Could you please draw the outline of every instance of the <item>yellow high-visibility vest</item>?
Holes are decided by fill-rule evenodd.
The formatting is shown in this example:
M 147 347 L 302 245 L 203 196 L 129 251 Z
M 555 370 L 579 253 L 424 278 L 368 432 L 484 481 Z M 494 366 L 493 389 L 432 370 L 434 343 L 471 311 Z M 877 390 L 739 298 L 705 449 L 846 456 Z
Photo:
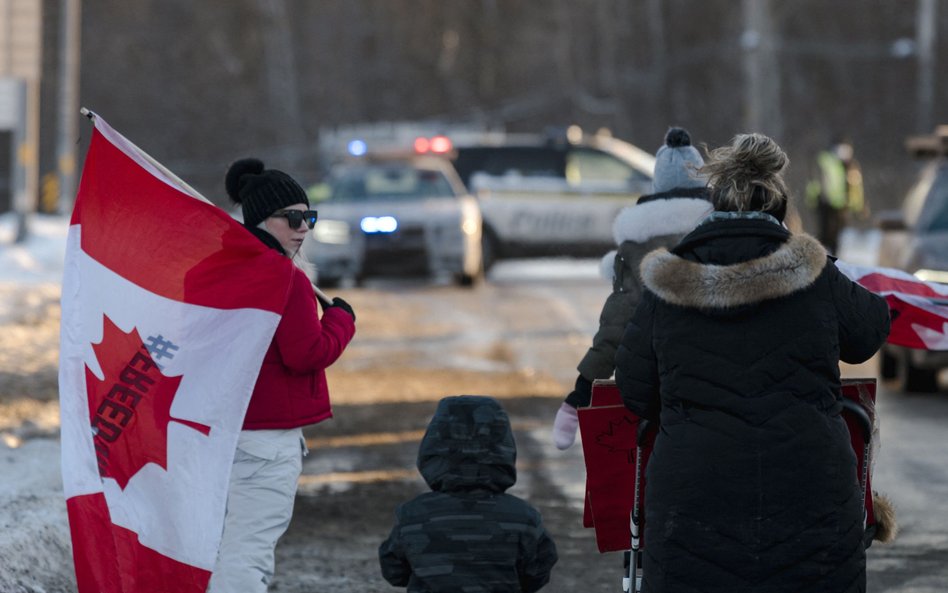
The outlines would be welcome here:
M 853 167 L 848 170 L 842 160 L 830 151 L 821 151 L 816 158 L 821 174 L 819 180 L 812 180 L 807 184 L 806 191 L 807 204 L 811 207 L 815 207 L 821 198 L 834 209 L 842 209 L 847 208 L 856 212 L 862 211 L 864 204 L 864 198 L 861 174 L 857 167 Z

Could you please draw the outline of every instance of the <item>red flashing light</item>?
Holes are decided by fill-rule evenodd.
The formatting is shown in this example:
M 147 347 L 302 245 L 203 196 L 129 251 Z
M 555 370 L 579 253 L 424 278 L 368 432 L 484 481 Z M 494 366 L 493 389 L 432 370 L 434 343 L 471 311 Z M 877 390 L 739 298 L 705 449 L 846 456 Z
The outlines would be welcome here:
M 431 137 L 430 146 L 431 151 L 435 153 L 442 154 L 449 152 L 452 148 L 452 143 L 448 137 L 441 135 Z
M 428 152 L 431 148 L 431 142 L 428 138 L 422 137 L 417 137 L 414 141 L 414 149 L 416 153 L 422 154 Z

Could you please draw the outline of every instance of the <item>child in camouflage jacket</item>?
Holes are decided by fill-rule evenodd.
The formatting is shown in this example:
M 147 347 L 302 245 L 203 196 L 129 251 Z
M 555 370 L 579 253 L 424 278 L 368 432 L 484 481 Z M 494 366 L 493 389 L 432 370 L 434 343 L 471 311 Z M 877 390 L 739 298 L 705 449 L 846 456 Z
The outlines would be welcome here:
M 481 396 L 453 396 L 441 400 L 422 440 L 416 466 L 431 489 L 398 507 L 394 528 L 378 550 L 382 574 L 393 586 L 407 586 L 408 592 L 502 591 L 531 593 L 540 589 L 549 581 L 551 569 L 558 559 L 555 545 L 543 526 L 540 513 L 526 501 L 504 492 L 516 482 L 516 447 L 508 416 L 495 399 Z

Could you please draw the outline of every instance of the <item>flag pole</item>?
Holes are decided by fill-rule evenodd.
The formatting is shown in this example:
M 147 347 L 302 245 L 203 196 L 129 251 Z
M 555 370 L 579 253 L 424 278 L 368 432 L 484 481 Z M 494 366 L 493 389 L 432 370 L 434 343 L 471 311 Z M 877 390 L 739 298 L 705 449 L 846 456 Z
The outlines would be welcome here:
M 319 289 L 315 284 L 311 284 L 315 294 L 322 304 L 324 308 L 330 306 L 332 303 L 332 299 Z

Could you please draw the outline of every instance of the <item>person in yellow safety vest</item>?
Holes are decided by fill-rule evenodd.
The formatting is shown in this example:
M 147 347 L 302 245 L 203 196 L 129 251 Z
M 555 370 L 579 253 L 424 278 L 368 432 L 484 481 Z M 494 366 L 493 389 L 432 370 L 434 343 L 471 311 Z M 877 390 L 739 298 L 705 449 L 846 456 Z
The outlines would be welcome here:
M 855 159 L 852 145 L 848 141 L 842 140 L 836 142 L 831 149 L 821 151 L 817 156 L 817 163 L 819 170 L 819 177 L 808 182 L 806 189 L 806 202 L 808 207 L 816 210 L 818 218 L 818 238 L 831 253 L 837 253 L 839 234 L 848 221 L 850 214 L 864 216 L 866 211 L 861 170 L 858 163 Z

